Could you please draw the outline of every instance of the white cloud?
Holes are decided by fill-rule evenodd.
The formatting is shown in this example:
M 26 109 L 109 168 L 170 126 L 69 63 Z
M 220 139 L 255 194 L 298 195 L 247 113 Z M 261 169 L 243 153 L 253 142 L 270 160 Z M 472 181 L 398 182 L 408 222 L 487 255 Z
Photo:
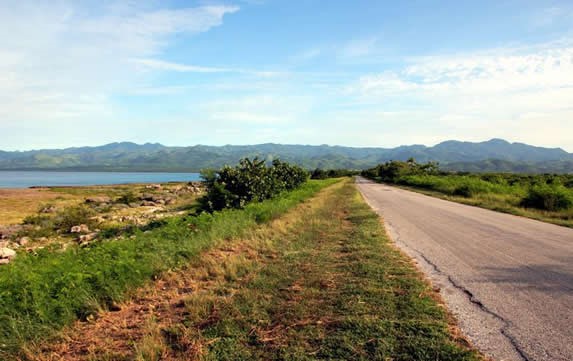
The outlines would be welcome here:
M 133 59 L 132 62 L 138 65 L 140 65 L 147 69 L 163 70 L 181 72 L 213 73 L 222 72 L 228 72 L 232 71 L 231 69 L 211 67 L 207 67 L 191 65 L 183 64 L 176 63 L 153 59 Z
M 251 125 L 263 125 L 278 126 L 287 125 L 292 126 L 301 119 L 301 115 L 308 111 L 311 106 L 308 98 L 301 96 L 289 96 L 262 94 L 252 95 L 227 99 L 211 101 L 201 106 L 202 113 L 210 120 L 213 127 L 222 126 L 226 127 L 232 124 Z
M 178 34 L 192 35 L 204 32 L 222 23 L 224 15 L 236 12 L 239 8 L 232 6 L 206 6 L 173 9 L 157 8 L 161 3 L 153 1 L 126 2 L 122 1 L 86 2 L 67 1 L 41 2 L 23 0 L 0 8 L 0 23 L 2 27 L 0 38 L 0 127 L 20 123 L 23 129 L 45 128 L 49 122 L 55 123 L 63 118 L 75 118 L 83 123 L 114 115 L 114 106 L 110 97 L 116 94 L 126 92 L 145 79 L 146 74 L 134 63 L 132 59 L 144 59 L 161 54 L 169 44 L 171 37 Z M 181 70 L 190 71 L 209 72 L 217 69 L 202 67 L 184 66 Z M 148 60 L 147 66 L 172 68 L 178 65 L 157 61 L 152 63 Z
M 144 58 L 142 59 L 131 59 L 132 62 L 140 67 L 143 71 L 152 70 L 199 73 L 236 73 L 253 75 L 264 78 L 271 78 L 287 74 L 283 72 L 254 70 L 235 68 L 209 67 L 169 62 L 156 59 Z
M 567 42 L 557 42 L 526 48 L 485 51 L 477 53 L 411 58 L 402 68 L 377 74 L 365 75 L 347 89 L 348 93 L 366 102 L 388 105 L 401 110 L 426 110 L 428 119 L 432 119 L 434 130 L 413 127 L 405 132 L 412 136 L 426 132 L 428 140 L 440 133 L 444 138 L 482 139 L 492 137 L 505 137 L 537 144 L 560 146 L 572 150 L 573 144 L 566 134 L 573 134 L 573 122 L 571 117 L 573 109 L 573 46 Z

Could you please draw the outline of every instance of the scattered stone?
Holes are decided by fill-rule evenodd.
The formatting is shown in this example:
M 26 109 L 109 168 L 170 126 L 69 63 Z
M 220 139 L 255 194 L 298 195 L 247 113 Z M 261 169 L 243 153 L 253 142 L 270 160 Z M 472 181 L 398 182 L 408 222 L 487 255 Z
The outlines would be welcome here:
M 160 189 L 162 188 L 161 184 L 150 184 L 152 185 L 148 185 L 144 188 L 149 189 Z
M 16 256 L 16 252 L 13 250 L 9 248 L 5 247 L 1 248 L 0 249 L 0 259 L 9 259 L 9 260 L 15 257 Z
M 6 226 L 0 226 L 0 239 L 8 239 L 15 235 L 24 229 L 24 226 L 20 225 L 10 225 Z
M 70 233 L 89 233 L 90 231 L 88 226 L 84 224 L 82 224 L 80 225 L 71 227 Z
M 40 209 L 39 213 L 55 213 L 57 209 L 55 206 L 51 205 L 47 206 L 46 206 Z
M 106 196 L 93 196 L 95 197 L 90 197 L 86 198 L 85 202 L 91 204 L 98 204 L 111 203 L 112 201 L 112 199 L 110 197 Z
M 92 241 L 97 237 L 97 233 L 88 233 L 90 234 L 80 235 L 77 241 L 81 244 L 83 244 Z
M 0 261 L 0 265 L 2 265 L 10 263 L 11 259 L 5 258 L 1 258 Z
M 143 201 L 142 203 L 141 201 L 141 206 L 148 206 L 155 207 L 157 204 L 155 202 L 151 201 Z
M 22 237 L 16 242 L 21 246 L 25 246 L 31 242 L 29 241 L 31 241 L 29 237 Z

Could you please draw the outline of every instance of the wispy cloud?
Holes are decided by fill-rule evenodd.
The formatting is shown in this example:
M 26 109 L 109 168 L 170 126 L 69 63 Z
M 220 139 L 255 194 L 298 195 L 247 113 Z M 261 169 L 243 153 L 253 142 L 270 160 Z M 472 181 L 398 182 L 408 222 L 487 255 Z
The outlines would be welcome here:
M 364 75 L 347 89 L 349 94 L 365 102 L 378 103 L 385 107 L 402 110 L 425 109 L 436 130 L 431 133 L 473 134 L 482 138 L 493 136 L 506 136 L 511 139 L 516 138 L 544 144 L 559 144 L 566 146 L 569 142 L 563 134 L 573 134 L 573 125 L 571 121 L 573 92 L 573 46 L 567 42 L 554 42 L 539 46 L 512 48 L 453 55 L 442 55 L 412 58 L 401 68 L 376 74 Z M 560 135 L 546 130 L 548 129 L 561 129 Z
M 293 55 L 290 57 L 290 61 L 296 63 L 300 63 L 309 61 L 314 59 L 318 57 L 323 53 L 323 49 L 316 47 L 318 48 L 314 48 L 308 49 Z
M 339 56 L 346 58 L 352 58 L 363 57 L 372 54 L 376 50 L 378 39 L 375 37 L 368 37 L 366 38 L 356 39 L 351 41 L 344 44 L 339 52 Z
M 573 19 L 573 8 L 569 6 L 552 6 L 546 8 L 539 12 L 534 13 L 530 16 L 531 22 L 534 26 L 539 27 L 548 27 L 557 23 L 562 22 L 571 22 Z
M 270 78 L 285 75 L 287 72 L 277 71 L 271 71 L 255 70 L 235 68 L 209 67 L 177 63 L 155 59 L 151 59 L 132 59 L 131 61 L 139 66 L 144 70 L 171 71 L 179 72 L 202 73 L 235 73 L 252 75 L 265 78 Z
M 207 67 L 191 65 L 182 64 L 176 63 L 153 59 L 132 59 L 133 63 L 141 66 L 146 69 L 164 70 L 168 71 L 185 72 L 210 73 L 230 72 L 234 70 L 231 69 L 211 67 Z
M 113 109 L 110 97 L 131 88 L 147 76 L 139 71 L 132 59 L 143 59 L 161 54 L 168 45 L 171 37 L 180 34 L 191 35 L 201 33 L 221 24 L 224 16 L 239 11 L 238 7 L 209 5 L 190 8 L 167 9 L 158 7 L 155 1 L 124 2 L 120 1 L 79 3 L 74 1 L 63 1 L 44 3 L 24 0 L 2 8 L 0 12 L 0 22 L 4 30 L 0 33 L 0 116 L 5 124 L 22 122 L 23 129 L 34 128 L 47 121 L 64 117 L 77 117 L 83 121 L 109 116 Z M 179 66 L 179 71 L 211 72 L 220 70 L 203 67 Z M 153 62 L 148 61 L 146 65 L 174 69 L 178 65 L 157 61 Z

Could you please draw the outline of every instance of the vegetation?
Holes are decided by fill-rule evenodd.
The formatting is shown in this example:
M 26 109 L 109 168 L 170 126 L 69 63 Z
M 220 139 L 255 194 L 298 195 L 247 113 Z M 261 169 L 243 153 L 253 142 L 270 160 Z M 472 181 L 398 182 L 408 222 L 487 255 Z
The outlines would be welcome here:
M 436 300 L 436 295 L 424 281 L 410 261 L 394 247 L 387 237 L 377 215 L 366 205 L 348 179 L 326 189 L 313 198 L 272 222 L 243 237 L 233 239 L 193 260 L 187 269 L 166 275 L 123 309 L 121 318 L 110 312 L 90 327 L 69 330 L 62 338 L 62 344 L 50 344 L 43 350 L 46 357 L 65 354 L 69 360 L 107 359 L 112 360 L 318 360 L 477 360 L 479 356 L 462 345 L 464 341 L 450 335 L 447 315 Z M 142 318 L 139 304 L 155 311 Z
M 538 184 L 529 188 L 526 195 L 522 200 L 522 204 L 524 207 L 528 207 L 553 211 L 558 211 L 571 209 L 573 206 L 573 192 L 565 187 L 561 185 Z
M 0 359 L 6 359 L 16 354 L 23 343 L 45 337 L 76 319 L 91 319 L 101 309 L 106 309 L 124 298 L 127 292 L 141 285 L 166 270 L 180 266 L 217 241 L 243 235 L 248 229 L 258 224 L 275 218 L 334 181 L 312 181 L 291 192 L 282 194 L 271 200 L 246 205 L 243 210 L 225 210 L 211 214 L 205 213 L 195 217 L 175 217 L 165 220 L 155 228 L 151 227 L 145 232 L 136 230 L 132 236 L 116 240 L 95 243 L 86 248 L 72 247 L 65 249 L 58 245 L 41 249 L 32 254 L 21 253 L 13 262 L 0 268 Z
M 285 191 L 289 191 L 298 187 L 308 179 L 308 173 L 299 167 L 275 159 L 269 168 L 263 160 L 256 158 L 252 160 L 245 158 L 235 167 L 226 166 L 218 171 L 206 171 L 201 173 L 207 188 L 207 194 L 199 200 L 200 210 L 211 212 L 228 208 L 242 208 L 251 201 L 261 201 L 272 198 Z
M 326 170 L 319 168 L 314 169 L 311 173 L 310 179 L 325 179 L 332 178 L 349 177 L 354 176 L 360 174 L 360 171 L 355 170 L 341 169 L 330 169 Z
M 468 173 L 455 173 L 440 171 L 436 163 L 418 164 L 412 159 L 407 162 L 392 161 L 361 172 L 363 176 L 376 180 L 428 191 L 432 194 L 438 194 L 465 203 L 548 221 L 563 225 L 573 226 L 573 175 L 557 174 L 528 175 L 500 173 L 486 173 L 482 174 Z

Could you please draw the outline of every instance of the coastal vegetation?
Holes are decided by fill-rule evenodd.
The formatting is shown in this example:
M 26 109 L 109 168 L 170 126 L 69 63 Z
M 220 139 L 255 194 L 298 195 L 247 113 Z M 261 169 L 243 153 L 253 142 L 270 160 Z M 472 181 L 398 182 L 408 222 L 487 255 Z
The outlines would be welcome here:
M 294 191 L 261 203 L 252 203 L 240 210 L 231 209 L 199 216 L 208 218 L 233 214 L 236 220 L 264 204 L 269 205 L 297 199 L 311 187 L 319 192 L 264 224 L 248 226 L 249 231 L 229 235 L 198 256 L 188 258 L 186 266 L 166 272 L 134 294 L 130 303 L 119 304 L 120 311 L 103 313 L 91 322 L 78 323 L 50 342 L 28 345 L 25 355 L 37 360 L 48 360 L 55 355 L 64 360 L 91 360 L 95 358 L 113 360 L 309 360 L 322 359 L 385 360 L 476 360 L 481 359 L 457 333 L 436 294 L 406 257 L 392 246 L 376 214 L 366 205 L 350 180 L 309 181 Z
M 204 191 L 190 203 L 178 204 L 180 212 L 139 225 L 102 229 L 94 240 L 74 243 L 51 243 L 19 250 L 16 258 L 0 268 L 0 358 L 8 360 L 93 359 L 181 360 L 200 359 L 350 359 L 411 359 L 412 355 L 421 360 L 477 360 L 478 356 L 463 339 L 453 335 L 451 320 L 440 305 L 439 298 L 405 257 L 391 245 L 377 216 L 365 204 L 349 178 L 308 179 L 310 173 L 299 167 L 276 160 L 269 165 L 258 159 L 244 159 L 237 166 L 204 172 Z M 99 194 L 86 197 L 80 188 L 58 189 L 66 194 L 84 195 L 84 200 L 59 209 L 52 204 L 42 206 L 44 211 L 25 218 L 24 223 L 34 231 L 66 238 L 75 230 L 104 228 L 97 218 L 114 208 L 130 209 L 153 198 L 135 188 L 127 188 L 108 196 Z M 144 189 L 163 201 L 167 186 L 147 185 Z M 340 171 L 324 171 L 326 175 L 350 175 Z
M 362 172 L 363 176 L 379 181 L 402 186 L 463 203 L 542 220 L 562 225 L 573 226 L 573 175 L 561 174 L 542 174 L 534 175 L 503 173 L 470 173 L 441 171 L 436 163 L 418 164 L 413 158 L 405 162 L 396 161 L 387 162 Z
M 139 286 L 168 270 L 180 267 L 206 249 L 226 239 L 241 237 L 252 228 L 276 218 L 336 180 L 301 182 L 289 192 L 283 192 L 268 200 L 242 204 L 242 209 L 225 209 L 215 212 L 192 215 L 188 209 L 186 215 L 169 217 L 143 227 L 130 228 L 128 232 L 114 233 L 112 238 L 101 237 L 98 241 L 79 246 L 64 247 L 60 244 L 54 244 L 28 252 L 21 252 L 10 264 L 0 267 L 0 334 L 3 340 L 0 346 L 0 358 L 7 359 L 21 353 L 23 345 L 33 343 L 48 336 L 77 319 L 90 321 L 94 319 L 100 311 L 113 308 Z M 91 214 L 86 205 L 66 209 L 56 215 L 48 228 L 65 232 L 72 223 L 88 220 Z M 32 223 L 41 221 L 37 218 L 27 220 Z

